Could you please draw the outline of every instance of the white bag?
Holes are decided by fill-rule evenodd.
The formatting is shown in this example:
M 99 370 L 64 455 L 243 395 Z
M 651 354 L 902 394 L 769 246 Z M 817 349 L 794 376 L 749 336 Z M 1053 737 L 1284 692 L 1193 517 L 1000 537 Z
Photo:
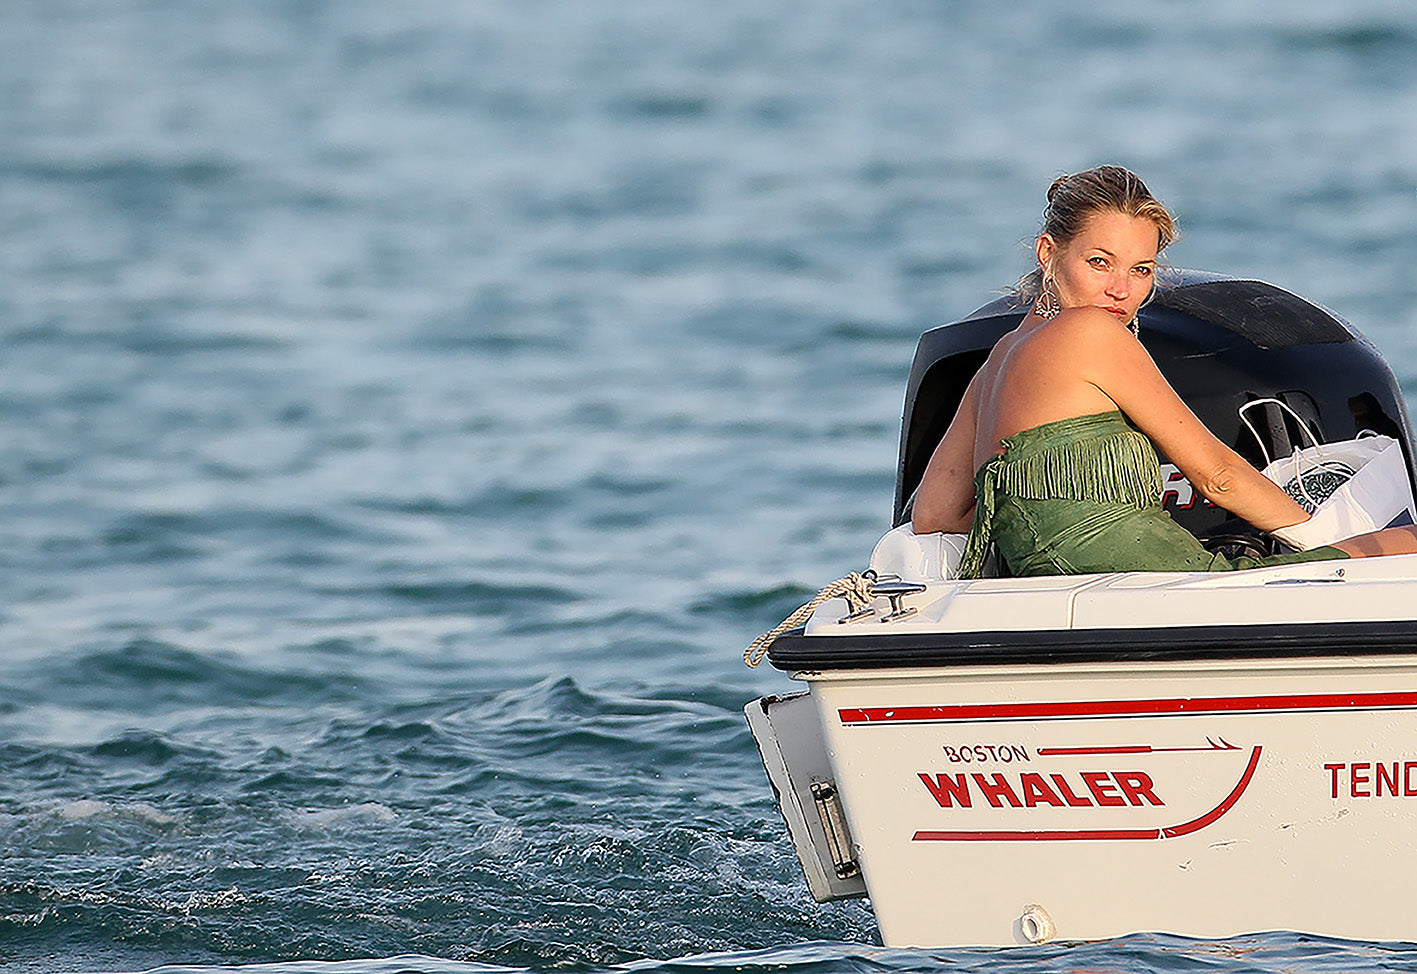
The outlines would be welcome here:
M 1275 404 L 1290 414 L 1313 443 L 1295 451 L 1291 457 L 1270 460 L 1266 451 L 1265 476 L 1295 497 L 1296 501 L 1311 512 L 1311 520 L 1269 532 L 1291 547 L 1307 550 L 1387 527 L 1417 523 L 1417 516 L 1406 462 L 1397 439 L 1365 430 L 1353 439 L 1324 444 L 1319 443 L 1311 430 L 1288 405 L 1277 399 L 1259 399 L 1244 404 L 1238 413 L 1264 450 L 1264 443 L 1244 411 L 1258 404 Z

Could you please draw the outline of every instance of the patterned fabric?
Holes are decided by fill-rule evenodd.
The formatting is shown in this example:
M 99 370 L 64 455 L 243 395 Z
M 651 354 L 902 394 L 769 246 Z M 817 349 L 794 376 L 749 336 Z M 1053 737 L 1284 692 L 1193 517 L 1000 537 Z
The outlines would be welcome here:
M 960 578 L 977 578 L 992 543 L 1011 574 L 1018 576 L 1127 571 L 1222 571 L 1345 558 L 1347 554 L 1331 546 L 1276 556 L 1230 558 L 1207 551 L 1189 531 L 1177 524 L 1161 506 L 1162 480 L 1155 448 L 1144 434 L 1133 428 L 1119 410 L 1047 423 L 1003 439 L 1004 452 L 986 462 L 976 474 L 976 510 L 959 571 Z

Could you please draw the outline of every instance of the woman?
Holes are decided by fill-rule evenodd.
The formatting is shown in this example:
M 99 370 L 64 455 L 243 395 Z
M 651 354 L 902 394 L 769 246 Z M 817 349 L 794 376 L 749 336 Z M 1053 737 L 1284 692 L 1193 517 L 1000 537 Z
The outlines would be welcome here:
M 928 463 L 911 510 L 915 533 L 969 531 L 960 577 L 977 577 L 991 541 L 1014 576 L 1141 570 L 1202 571 L 1417 551 L 1417 527 L 1395 528 L 1292 554 L 1231 559 L 1209 553 L 1162 509 L 1157 447 L 1209 501 L 1300 548 L 1307 514 L 1291 497 L 1213 435 L 1174 392 L 1136 337 L 1135 315 L 1152 290 L 1159 254 L 1175 236 L 1174 219 L 1136 175 L 1120 167 L 1104 166 L 1055 180 L 1035 248 L 1039 269 L 1019 284 L 1032 306 L 1015 330 L 1001 338 L 969 385 L 954 419 Z

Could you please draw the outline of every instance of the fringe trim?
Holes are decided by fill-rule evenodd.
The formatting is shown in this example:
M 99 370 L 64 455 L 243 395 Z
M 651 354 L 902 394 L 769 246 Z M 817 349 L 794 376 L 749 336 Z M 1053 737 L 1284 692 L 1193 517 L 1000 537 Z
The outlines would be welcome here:
M 993 537 L 997 492 L 1024 499 L 1072 499 L 1142 508 L 1158 503 L 1163 486 L 1155 450 L 1146 436 L 1130 429 L 1102 436 L 1048 446 L 1018 458 L 1005 453 L 988 461 L 979 472 L 974 520 L 967 539 L 958 574 L 959 578 L 978 578 Z
M 1163 487 L 1155 449 L 1143 433 L 1127 430 L 1099 437 L 1050 446 L 1026 456 L 1015 458 L 1005 453 L 998 468 L 996 488 L 1010 495 L 1028 499 L 1070 499 L 1144 507 L 1158 501 Z

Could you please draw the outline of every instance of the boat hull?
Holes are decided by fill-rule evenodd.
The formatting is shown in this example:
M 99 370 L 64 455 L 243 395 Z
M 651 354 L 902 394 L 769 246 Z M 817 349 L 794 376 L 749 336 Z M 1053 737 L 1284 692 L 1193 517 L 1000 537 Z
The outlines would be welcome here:
M 1417 924 L 1403 891 L 1417 866 L 1417 653 L 1381 656 L 968 666 L 803 672 L 808 684 L 883 940 L 889 946 L 1010 945 L 1051 939 L 1084 940 L 1155 930 L 1212 938 L 1266 929 L 1292 929 L 1371 940 L 1412 939 Z

